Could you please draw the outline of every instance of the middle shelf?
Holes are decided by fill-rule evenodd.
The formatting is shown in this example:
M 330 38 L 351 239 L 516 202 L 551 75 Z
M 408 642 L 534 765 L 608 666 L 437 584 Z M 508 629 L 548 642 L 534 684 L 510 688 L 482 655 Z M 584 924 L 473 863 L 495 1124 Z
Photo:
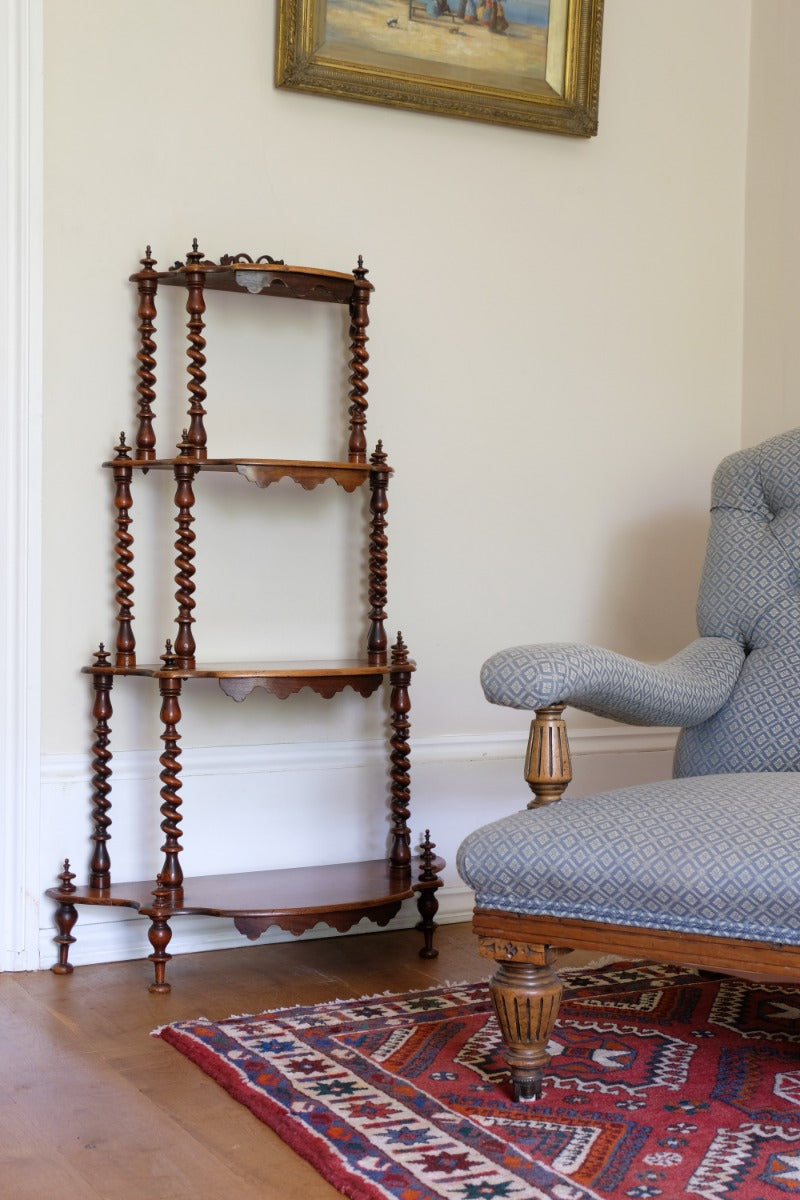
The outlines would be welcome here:
M 163 662 L 128 666 L 114 666 L 103 660 L 106 656 L 102 647 L 94 664 L 83 668 L 83 672 L 97 676 L 134 676 L 165 680 L 216 679 L 223 692 L 234 700 L 243 700 L 258 686 L 281 700 L 306 688 L 328 699 L 348 686 L 366 698 L 379 688 L 384 678 L 393 674 L 401 666 L 403 673 L 415 670 L 415 662 L 406 659 L 400 663 L 371 663 L 365 659 L 307 660 L 282 660 L 254 663 L 201 663 L 191 667 L 172 665 L 167 654 Z
M 247 480 L 263 488 L 284 479 L 292 479 L 305 489 L 310 490 L 330 479 L 348 492 L 352 492 L 369 480 L 371 473 L 376 470 L 376 465 L 359 462 L 327 460 L 312 460 L 239 457 L 209 458 L 197 461 L 181 456 L 155 459 L 129 458 L 123 436 L 117 458 L 103 463 L 104 468 L 116 470 L 120 469 L 148 471 L 152 470 L 171 471 L 178 467 L 191 465 L 193 472 L 214 472 L 237 473 Z M 388 477 L 393 473 L 392 468 L 380 462 L 377 467 Z

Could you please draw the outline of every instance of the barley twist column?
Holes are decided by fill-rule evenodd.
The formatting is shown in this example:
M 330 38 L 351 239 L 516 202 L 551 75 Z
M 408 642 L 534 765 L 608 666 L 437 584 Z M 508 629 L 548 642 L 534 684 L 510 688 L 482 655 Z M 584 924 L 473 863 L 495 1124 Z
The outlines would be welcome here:
M 116 536 L 116 573 L 118 614 L 116 618 L 118 625 L 115 662 L 117 667 L 136 667 L 135 640 L 132 628 L 133 562 L 133 537 L 128 530 L 131 524 L 130 510 L 132 506 L 131 488 L 132 468 L 130 461 L 130 450 L 125 441 L 125 435 L 121 432 L 113 467 L 115 484 Z
M 102 643 L 95 655 L 94 672 L 92 676 L 95 695 L 92 713 L 95 722 L 94 731 L 92 788 L 93 807 L 92 812 L 93 831 L 91 836 L 93 851 L 90 862 L 89 886 L 104 889 L 110 886 L 110 859 L 107 843 L 110 838 L 109 828 L 111 824 L 109 813 L 111 803 L 109 799 L 112 755 L 109 749 L 110 735 L 109 721 L 112 715 L 111 692 L 114 675 L 105 673 L 104 668 L 109 666 L 109 656 Z
M 190 394 L 189 425 L 186 439 L 190 447 L 192 457 L 196 460 L 205 460 L 207 456 L 207 436 L 204 423 L 206 394 L 206 364 L 203 314 L 205 310 L 204 290 L 205 274 L 202 269 L 203 255 L 198 249 L 198 241 L 194 238 L 192 251 L 187 255 L 186 275 L 187 279 L 187 299 L 186 310 L 189 315 L 188 332 L 189 383 L 188 388 Z
M 136 458 L 151 462 L 156 456 L 156 439 L 152 424 L 154 417 L 152 405 L 155 400 L 155 388 L 156 344 L 153 336 L 156 313 L 155 299 L 158 282 L 157 274 L 154 268 L 157 262 L 151 256 L 151 248 L 148 244 L 144 258 L 140 260 L 143 269 L 136 274 L 139 297 L 138 309 L 140 346 L 137 356 L 138 364 L 138 431 L 136 441 Z
M 182 847 L 180 840 L 181 817 L 180 813 L 181 765 L 180 735 L 177 728 L 181 718 L 180 698 L 182 682 L 179 677 L 160 678 L 159 684 L 162 700 L 160 716 L 163 726 L 162 740 L 165 746 L 159 760 L 162 768 L 160 775 L 162 804 L 160 809 L 163 819 L 161 825 L 165 840 L 161 848 L 165 855 L 165 859 L 160 878 L 164 887 L 171 890 L 179 889 L 183 882 L 183 872 L 179 857 Z M 172 655 L 171 644 L 167 642 L 166 652 L 162 659 L 166 668 L 172 667 L 175 661 Z
M 380 440 L 371 458 L 370 486 L 371 492 L 370 502 L 371 518 L 369 549 L 369 629 L 367 643 L 368 661 L 372 664 L 385 664 L 387 660 L 387 637 L 384 623 L 386 618 L 388 541 L 386 533 L 386 514 L 388 510 L 387 489 L 390 473 L 386 465 L 387 459 Z
M 372 286 L 366 279 L 367 272 L 363 265 L 363 258 L 359 256 L 358 265 L 354 272 L 354 287 L 350 305 L 351 324 L 350 329 L 351 344 L 350 375 L 350 432 L 348 448 L 348 462 L 366 462 L 367 445 L 366 441 L 367 381 L 368 371 L 367 364 L 369 357 L 366 347 L 368 338 L 366 332 L 369 322 L 368 310 L 369 298 Z
M 194 669 L 196 645 L 192 629 L 195 604 L 194 596 L 195 554 L 194 547 L 195 535 L 192 529 L 194 519 L 192 511 L 195 499 L 192 483 L 198 469 L 193 463 L 186 430 L 179 446 L 179 457 L 174 464 L 174 474 L 176 482 L 175 502 L 177 513 L 175 520 L 177 531 L 175 546 L 176 556 L 175 597 L 178 602 L 178 613 L 176 619 L 178 630 L 174 646 L 176 666 Z
M 400 632 L 392 649 L 392 668 L 390 672 L 391 692 L 390 703 L 392 735 L 390 740 L 391 779 L 392 841 L 390 860 L 392 867 L 410 868 L 411 858 L 408 819 L 410 815 L 410 748 L 409 741 L 410 723 L 407 717 L 411 707 L 408 689 L 411 677 L 407 648 Z

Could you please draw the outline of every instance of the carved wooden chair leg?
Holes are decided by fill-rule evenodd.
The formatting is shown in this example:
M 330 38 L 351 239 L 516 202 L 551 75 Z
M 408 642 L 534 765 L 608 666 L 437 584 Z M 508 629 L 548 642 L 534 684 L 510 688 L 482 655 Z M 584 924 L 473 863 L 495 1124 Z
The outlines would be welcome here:
M 498 959 L 498 967 L 489 985 L 506 1051 L 506 1060 L 510 1069 L 514 1100 L 539 1099 L 542 1093 L 543 1072 L 551 1060 L 547 1048 L 555 1023 L 563 990 L 562 982 L 550 964 L 559 953 L 549 947 L 524 947 L 527 961 L 509 961 L 502 957 L 510 948 L 499 947 L 493 942 L 490 946 L 480 948 L 483 955 Z

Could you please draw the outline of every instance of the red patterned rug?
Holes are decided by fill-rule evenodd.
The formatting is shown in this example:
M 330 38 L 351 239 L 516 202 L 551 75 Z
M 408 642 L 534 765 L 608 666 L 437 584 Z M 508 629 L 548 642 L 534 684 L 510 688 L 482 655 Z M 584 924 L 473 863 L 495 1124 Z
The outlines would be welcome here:
M 666 966 L 618 964 L 589 972 L 572 972 L 551 1047 L 554 1057 L 540 1102 L 512 1103 L 499 1035 L 485 984 L 440 987 L 420 992 L 282 1010 L 215 1022 L 204 1019 L 181 1022 L 157 1031 L 268 1125 L 345 1195 L 358 1200 L 585 1200 L 611 1196 L 645 1200 L 688 1196 L 714 1200 L 773 1200 L 800 1193 L 800 988 L 749 983 Z

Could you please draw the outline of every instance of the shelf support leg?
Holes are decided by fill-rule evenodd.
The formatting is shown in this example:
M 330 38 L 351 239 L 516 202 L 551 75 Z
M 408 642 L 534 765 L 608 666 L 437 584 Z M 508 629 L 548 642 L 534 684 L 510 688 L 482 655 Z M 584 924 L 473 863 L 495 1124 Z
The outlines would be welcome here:
M 55 916 L 57 934 L 54 940 L 58 947 L 58 960 L 51 968 L 52 973 L 65 975 L 73 973 L 73 966 L 68 962 L 69 948 L 76 941 L 71 932 L 77 920 L 77 909 L 69 899 L 69 895 L 77 890 L 72 882 L 75 876 L 70 870 L 69 860 L 65 859 L 63 869 L 58 877 L 61 882 L 59 890 L 59 902 Z
M 183 872 L 179 857 L 182 847 L 180 840 L 180 806 L 181 770 L 178 725 L 181 719 L 180 698 L 182 683 L 181 678 L 161 678 L 160 691 L 162 702 L 160 714 L 164 730 L 161 736 L 165 748 L 159 759 L 162 769 L 160 776 L 162 786 L 160 794 L 162 799 L 161 812 L 163 819 L 161 825 L 165 840 L 161 848 L 165 855 L 164 863 L 159 879 L 160 886 L 171 891 L 179 890 L 183 883 Z
M 131 486 L 132 468 L 124 433 L 121 433 L 114 463 L 116 526 L 116 578 L 117 588 L 116 597 L 118 608 L 117 620 L 118 624 L 115 664 L 119 667 L 136 667 L 135 639 L 132 628 L 133 614 L 133 550 L 133 537 L 128 530 L 131 524 L 130 510 L 132 506 Z
M 416 890 L 418 891 L 417 906 L 421 918 L 416 927 L 423 933 L 424 943 L 419 952 L 420 958 L 431 959 L 438 957 L 438 950 L 433 945 L 433 938 L 437 925 L 434 919 L 439 907 L 436 891 L 443 884 L 436 871 L 437 861 L 433 853 L 435 846 L 430 837 L 430 831 L 426 829 L 422 847 L 420 873 Z
M 110 857 L 107 844 L 110 839 L 110 814 L 111 770 L 110 732 L 109 721 L 112 715 L 111 692 L 114 675 L 104 673 L 103 668 L 109 666 L 109 656 L 101 642 L 93 667 L 93 684 L 95 696 L 92 713 L 95 722 L 93 750 L 93 808 L 92 812 L 93 830 L 91 837 L 94 847 L 90 862 L 89 875 L 89 886 L 105 890 L 111 885 L 110 870 Z
M 147 935 L 154 951 L 147 957 L 154 965 L 154 981 L 149 987 L 150 992 L 156 994 L 165 994 L 171 992 L 171 986 L 165 979 L 166 966 L 172 957 L 166 950 L 172 936 L 172 931 L 169 925 L 169 890 L 165 885 L 160 874 L 153 894 L 154 902 L 151 912 L 151 924 Z
M 387 638 L 385 627 L 387 596 L 387 562 L 388 539 L 386 533 L 386 516 L 388 509 L 387 487 L 390 473 L 386 465 L 387 457 L 379 440 L 371 459 L 372 469 L 370 473 L 370 500 L 371 518 L 369 548 L 369 575 L 368 592 L 370 605 L 367 647 L 368 661 L 372 664 L 384 665 L 387 660 Z
M 411 676 L 407 648 L 400 632 L 392 649 L 392 668 L 390 672 L 391 693 L 390 702 L 392 735 L 390 740 L 391 748 L 391 806 L 393 827 L 390 860 L 392 867 L 410 869 L 411 858 L 408 819 L 410 812 L 410 749 L 409 740 L 410 724 L 408 717 L 410 710 L 409 685 Z
M 206 308 L 204 297 L 205 275 L 203 268 L 203 254 L 199 251 L 197 239 L 193 239 L 193 250 L 187 255 L 186 274 L 187 285 L 188 341 L 190 406 L 188 410 L 189 424 L 187 438 L 193 459 L 204 461 L 207 457 L 207 437 L 204 421 L 206 411 L 204 406 L 207 396 L 205 387 L 206 377 L 205 368 L 206 364 L 203 314 Z
M 176 484 L 175 503 L 177 510 L 175 521 L 177 532 L 175 547 L 176 557 L 175 561 L 178 610 L 176 622 L 178 628 L 174 648 L 176 666 L 192 669 L 195 665 L 196 644 L 192 628 L 194 622 L 193 611 L 195 607 L 194 592 L 195 558 L 193 525 L 194 519 L 192 511 L 195 501 L 193 480 L 198 468 L 194 466 L 189 456 L 190 449 L 185 431 L 179 447 L 180 455 L 174 466 L 174 473 Z
M 156 456 L 156 439 L 152 424 L 154 417 L 152 404 L 155 400 L 155 388 L 156 344 L 153 336 L 156 313 L 155 298 L 157 290 L 157 274 L 154 269 L 156 262 L 151 256 L 151 248 L 148 244 L 144 258 L 140 260 L 142 269 L 136 276 L 139 298 L 138 314 L 139 320 L 140 349 L 137 354 L 139 365 L 137 372 L 138 378 L 138 428 L 136 442 L 136 458 L 151 462 Z
M 354 271 L 354 287 L 350 305 L 351 324 L 350 329 L 351 345 L 350 374 L 350 431 L 348 447 L 348 462 L 366 462 L 366 428 L 368 359 L 366 331 L 369 323 L 368 308 L 369 298 L 372 287 L 366 280 L 367 271 L 363 266 L 363 259 L 359 256 L 358 265 Z

